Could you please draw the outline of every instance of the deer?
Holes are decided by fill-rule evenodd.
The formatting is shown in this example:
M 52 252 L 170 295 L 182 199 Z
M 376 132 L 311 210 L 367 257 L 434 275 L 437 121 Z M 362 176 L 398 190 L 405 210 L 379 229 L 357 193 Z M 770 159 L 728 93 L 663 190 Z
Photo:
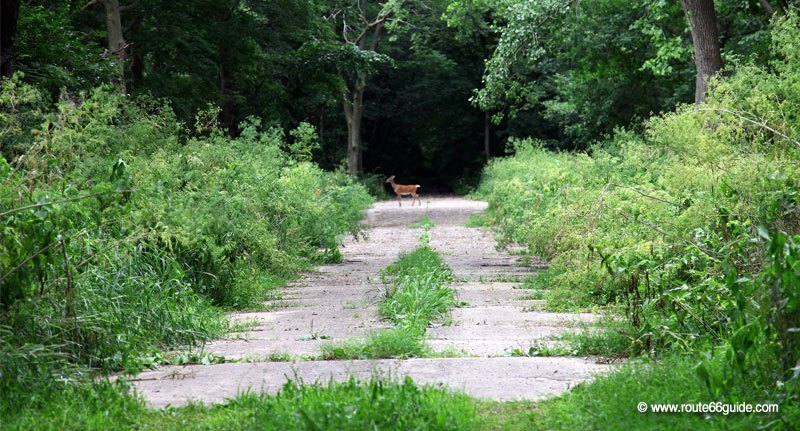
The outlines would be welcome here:
M 405 195 L 412 195 L 412 208 L 414 205 L 415 200 L 419 202 L 421 207 L 421 202 L 417 193 L 417 189 L 421 187 L 420 185 L 403 185 L 397 184 L 394 180 L 396 175 L 391 175 L 386 181 L 386 183 L 390 183 L 393 189 L 397 196 L 398 205 L 402 207 L 401 201 L 401 197 Z

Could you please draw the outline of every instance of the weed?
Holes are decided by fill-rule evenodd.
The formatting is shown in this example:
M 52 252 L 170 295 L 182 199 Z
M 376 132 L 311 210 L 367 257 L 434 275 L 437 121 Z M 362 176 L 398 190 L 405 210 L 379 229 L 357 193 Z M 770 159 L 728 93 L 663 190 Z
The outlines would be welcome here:
M 379 330 L 372 333 L 364 340 L 357 339 L 322 345 L 322 359 L 364 359 L 397 358 L 423 357 L 428 355 L 429 349 L 422 339 L 420 334 L 410 332 L 406 330 L 394 328 L 394 329 Z
M 428 216 L 426 215 L 421 219 L 409 225 L 409 228 L 421 228 L 425 230 L 433 229 L 434 225 Z
M 475 213 L 471 214 L 468 220 L 465 224 L 465 227 L 483 227 L 488 225 L 485 214 L 479 214 Z

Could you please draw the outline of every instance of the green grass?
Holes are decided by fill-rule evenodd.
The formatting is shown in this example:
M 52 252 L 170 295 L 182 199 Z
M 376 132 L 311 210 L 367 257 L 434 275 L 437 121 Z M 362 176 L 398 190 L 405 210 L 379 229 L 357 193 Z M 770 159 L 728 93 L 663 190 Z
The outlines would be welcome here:
M 767 423 L 773 419 L 765 415 L 717 414 L 675 414 L 639 413 L 636 408 L 638 402 L 653 403 L 669 403 L 682 404 L 719 401 L 711 398 L 695 373 L 696 358 L 672 357 L 656 363 L 633 363 L 625 365 L 608 376 L 588 384 L 582 384 L 563 396 L 540 403 L 532 414 L 529 429 L 576 430 L 640 429 L 661 430 L 716 429 L 743 430 L 756 429 L 760 422 Z M 740 398 L 738 402 L 759 403 L 766 401 L 758 394 L 746 393 L 735 393 L 732 399 Z
M 384 298 L 379 304 L 379 312 L 385 318 L 393 322 L 396 327 L 415 333 L 424 334 L 427 327 L 434 321 L 448 321 L 450 310 L 456 306 L 455 290 L 445 284 L 452 281 L 452 272 L 437 253 L 425 244 L 412 252 L 401 256 L 397 261 L 385 268 L 381 275 L 384 281 L 391 280 L 391 284 L 385 291 Z
M 51 430 L 55 431 L 112 430 L 357 430 L 379 429 L 384 430 L 477 430 L 481 419 L 474 401 L 468 396 L 429 386 L 419 386 L 409 379 L 396 382 L 385 381 L 375 378 L 367 382 L 360 382 L 353 379 L 340 383 L 318 383 L 288 382 L 277 395 L 242 394 L 221 405 L 208 406 L 196 404 L 185 407 L 162 410 L 148 410 L 141 400 L 131 395 L 127 384 L 103 382 L 64 386 L 61 391 L 50 394 L 46 400 L 33 399 L 25 408 L 5 417 L 0 424 L 2 430 Z
M 73 384 L 62 383 L 52 386 L 47 390 L 39 390 L 30 392 L 25 403 L 18 406 L 11 412 L 5 411 L 0 418 L 0 429 L 7 431 L 15 430 L 24 431 L 32 430 L 43 431 L 73 431 L 136 429 L 143 419 L 148 413 L 142 401 L 130 395 L 128 386 L 123 383 L 112 383 L 105 380 L 93 383 Z M 5 397 L 0 397 L 0 406 L 7 407 Z
M 386 286 L 383 299 L 377 306 L 382 317 L 392 322 L 394 328 L 372 332 L 366 339 L 355 339 L 336 343 L 324 344 L 322 348 L 322 359 L 365 359 L 422 357 L 431 355 L 431 350 L 423 340 L 428 326 L 434 322 L 448 323 L 450 310 L 458 305 L 454 290 L 445 284 L 452 281 L 452 272 L 437 253 L 425 244 L 410 253 L 404 254 L 381 272 L 381 277 Z
M 584 328 L 581 332 L 571 333 L 566 333 L 554 338 L 552 344 L 534 341 L 527 350 L 516 349 L 511 352 L 511 356 L 595 356 L 621 358 L 626 358 L 630 355 L 631 341 L 618 329 L 605 327 L 601 329 L 594 329 Z
M 546 294 L 545 291 L 539 290 L 534 290 L 534 291 L 524 294 L 519 297 L 520 300 L 541 300 L 545 299 Z
M 287 383 L 278 395 L 270 396 L 243 394 L 223 405 L 210 407 L 198 405 L 151 414 L 141 423 L 144 430 L 288 430 L 478 430 L 481 419 L 474 401 L 467 396 L 431 387 L 420 387 L 409 379 L 399 382 L 390 382 L 374 379 L 364 383 L 353 380 L 341 383 L 307 384 L 296 382 Z
M 369 381 L 328 382 L 308 384 L 296 381 L 288 382 L 277 395 L 242 394 L 219 405 L 192 404 L 186 407 L 161 410 L 148 410 L 142 401 L 131 395 L 126 384 L 103 381 L 76 385 L 65 384 L 57 391 L 32 397 L 29 403 L 11 415 L 5 415 L 0 425 L 3 430 L 259 430 L 405 430 L 409 429 L 432 430 L 674 430 L 694 429 L 749 430 L 772 422 L 777 429 L 791 429 L 799 418 L 797 408 L 786 404 L 781 406 L 782 416 L 757 414 L 674 414 L 638 413 L 637 403 L 660 404 L 673 403 L 682 404 L 720 401 L 727 403 L 768 403 L 760 394 L 746 392 L 743 386 L 737 386 L 723 399 L 713 399 L 696 375 L 695 369 L 698 358 L 672 356 L 659 361 L 637 361 L 621 365 L 614 371 L 589 383 L 578 384 L 571 392 L 539 402 L 520 401 L 510 402 L 484 401 L 436 387 L 416 385 L 411 379 L 391 381 L 374 378 Z
M 483 227 L 488 226 L 487 220 L 485 215 L 481 214 L 471 214 L 469 220 L 465 223 L 465 227 Z
M 547 269 L 536 271 L 535 275 L 530 276 L 525 278 L 522 283 L 518 288 L 523 289 L 550 290 L 553 277 L 553 272 Z
M 395 328 L 373 332 L 365 340 L 357 339 L 347 340 L 342 342 L 326 344 L 321 346 L 322 354 L 321 358 L 326 360 L 339 359 L 372 359 L 393 358 L 400 359 L 414 357 L 424 357 L 429 355 L 430 349 L 424 342 L 420 334 L 410 332 L 402 329 Z
M 428 230 L 434 227 L 434 225 L 428 216 L 427 215 L 425 216 L 419 220 L 409 225 L 409 228 L 420 228 Z

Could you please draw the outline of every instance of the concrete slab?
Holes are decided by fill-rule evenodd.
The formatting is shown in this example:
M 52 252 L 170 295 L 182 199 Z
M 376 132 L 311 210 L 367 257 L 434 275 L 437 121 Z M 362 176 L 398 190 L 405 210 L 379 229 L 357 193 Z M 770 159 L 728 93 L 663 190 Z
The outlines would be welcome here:
M 144 396 L 151 407 L 182 406 L 191 401 L 201 401 L 205 403 L 219 403 L 244 391 L 275 393 L 289 380 L 299 379 L 308 384 L 316 382 L 341 381 L 352 377 L 367 379 L 376 376 L 393 379 L 410 377 L 419 384 L 436 384 L 480 398 L 499 400 L 535 400 L 558 394 L 609 369 L 608 365 L 597 364 L 592 358 L 458 358 L 391 360 L 230 363 L 211 366 L 196 365 L 173 367 L 142 373 L 132 381 L 135 390 Z

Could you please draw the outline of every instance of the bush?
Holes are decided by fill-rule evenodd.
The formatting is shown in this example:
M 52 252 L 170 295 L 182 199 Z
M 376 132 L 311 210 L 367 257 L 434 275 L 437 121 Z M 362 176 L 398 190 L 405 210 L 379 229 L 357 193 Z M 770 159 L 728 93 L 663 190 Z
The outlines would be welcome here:
M 293 143 L 288 146 L 280 129 L 262 129 L 255 118 L 242 125 L 242 135 L 231 139 L 214 126 L 212 109 L 199 115 L 197 132 L 192 136 L 164 102 L 145 98 L 131 101 L 105 86 L 82 94 L 63 94 L 55 107 L 45 105 L 39 91 L 16 80 L 3 80 L 0 101 L 0 153 L 0 340 L 0 387 L 4 392 L 3 417 L 25 403 L 25 395 L 63 390 L 63 381 L 81 381 L 85 371 L 99 368 L 105 371 L 141 367 L 142 357 L 172 346 L 197 345 L 229 330 L 221 310 L 213 305 L 242 308 L 259 304 L 268 290 L 314 262 L 337 260 L 341 234 L 357 234 L 361 211 L 372 202 L 365 189 L 341 172 L 325 172 L 308 160 L 315 135 L 307 124 L 292 133 Z
M 788 286 L 794 285 L 796 235 L 800 232 L 800 180 L 798 131 L 800 63 L 800 33 L 796 16 L 784 19 L 773 34 L 773 60 L 769 66 L 738 65 L 729 77 L 716 81 L 705 105 L 680 107 L 678 111 L 648 120 L 643 137 L 619 130 L 611 141 L 584 154 L 551 153 L 532 140 L 512 140 L 512 156 L 489 163 L 477 194 L 489 201 L 489 221 L 499 228 L 505 241 L 527 243 L 531 253 L 549 259 L 547 306 L 555 310 L 612 304 L 626 314 L 630 352 L 660 355 L 667 350 L 719 352 L 726 359 L 716 375 L 711 365 L 701 365 L 702 379 L 717 397 L 731 396 L 733 386 L 744 380 L 795 409 L 798 401 L 796 368 L 800 355 L 795 329 L 798 319 L 797 297 Z

